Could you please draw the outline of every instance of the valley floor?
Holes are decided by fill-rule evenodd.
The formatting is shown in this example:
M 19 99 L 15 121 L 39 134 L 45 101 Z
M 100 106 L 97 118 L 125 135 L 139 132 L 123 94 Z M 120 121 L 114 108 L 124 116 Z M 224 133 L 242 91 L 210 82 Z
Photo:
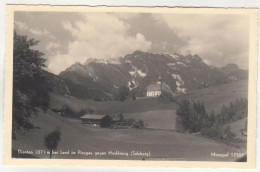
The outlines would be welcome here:
M 140 160 L 144 158 L 147 160 L 176 160 L 199 161 L 234 161 L 238 157 L 232 157 L 230 153 L 244 153 L 245 150 L 239 149 L 195 135 L 178 133 L 173 131 L 159 130 L 135 129 L 131 128 L 127 129 L 111 129 L 95 128 L 84 126 L 76 119 L 70 119 L 62 117 L 51 111 L 46 113 L 40 112 L 39 115 L 32 117 L 31 121 L 40 129 L 34 129 L 29 132 L 20 133 L 16 133 L 17 139 L 12 142 L 12 148 L 15 152 L 19 149 L 25 151 L 33 151 L 33 156 L 40 158 L 49 158 L 49 155 L 45 154 L 35 154 L 35 150 L 43 150 L 47 151 L 44 145 L 44 136 L 58 127 L 61 131 L 61 140 L 58 147 L 58 154 L 53 155 L 53 158 L 58 159 L 119 159 Z M 148 154 L 130 156 L 132 150 L 141 153 L 146 153 Z M 122 153 L 125 155 L 108 155 L 109 151 L 115 152 L 117 151 Z M 230 156 L 224 157 L 211 156 L 214 154 L 227 154 Z M 95 155 L 95 152 L 105 152 L 107 155 Z M 61 154 L 61 151 L 69 151 L 70 155 Z M 92 152 L 92 155 L 86 155 L 87 152 Z M 72 151 L 76 152 L 76 154 L 72 155 Z M 129 156 L 125 156 L 127 152 Z M 79 153 L 80 151 L 85 153 Z

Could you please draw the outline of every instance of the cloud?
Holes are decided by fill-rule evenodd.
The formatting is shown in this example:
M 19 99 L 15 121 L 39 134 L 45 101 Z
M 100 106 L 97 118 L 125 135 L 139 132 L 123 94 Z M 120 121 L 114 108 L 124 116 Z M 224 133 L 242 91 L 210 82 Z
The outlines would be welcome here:
M 195 14 L 191 15 L 179 14 L 171 15 L 167 14 L 163 14 L 160 16 L 173 30 L 177 30 L 180 36 L 184 38 L 185 37 L 187 41 L 187 45 L 180 48 L 179 50 L 181 54 L 197 54 L 201 56 L 208 64 L 218 66 L 223 66 L 229 63 L 238 63 L 239 66 L 243 68 L 248 68 L 248 58 L 249 36 L 249 19 L 247 16 L 237 15 L 205 15 Z
M 38 28 L 33 28 L 27 27 L 29 26 L 25 23 L 17 21 L 13 22 L 15 23 L 15 28 L 21 30 L 28 31 L 33 34 L 35 35 L 42 36 L 47 35 L 47 37 L 49 33 L 46 29 L 42 30 Z
M 37 29 L 32 29 L 34 28 L 30 29 L 30 33 L 31 32 L 36 35 L 46 35 L 50 33 L 46 30 L 42 30 L 35 28 Z
M 171 28 L 166 21 L 159 17 L 157 16 L 161 14 L 157 14 L 139 13 L 141 14 L 135 15 L 132 17 L 125 18 L 124 20 L 131 26 L 128 32 L 129 32 L 130 35 L 134 35 L 139 32 L 143 34 L 145 36 L 146 40 L 152 42 L 150 51 L 157 53 L 174 53 L 179 52 L 179 49 L 187 44 L 185 38 L 181 37 L 176 30 L 176 29 Z
M 54 56 L 48 67 L 50 71 L 57 74 L 76 62 L 84 63 L 87 59 L 91 57 L 96 58 L 105 58 L 103 59 L 116 58 L 131 53 L 136 50 L 148 51 L 151 46 L 151 42 L 147 41 L 143 34 L 137 33 L 134 35 L 129 35 L 127 31 L 129 30 L 130 25 L 129 25 L 115 15 L 106 13 L 82 13 L 83 20 L 77 22 L 73 25 L 68 21 L 63 21 L 62 24 L 64 29 L 70 32 L 74 39 L 74 40 L 69 43 L 68 48 L 68 53 L 64 54 L 58 54 Z M 62 62 L 62 65 L 58 64 Z
M 15 21 L 14 24 L 15 24 L 15 28 L 18 28 L 22 30 L 28 30 L 28 26 L 24 23 L 23 22 Z
M 48 51 L 52 51 L 51 50 L 59 48 L 61 45 L 57 42 L 49 42 L 46 46 L 46 50 Z
M 40 41 L 38 45 L 37 45 L 32 48 L 39 50 L 45 54 L 44 58 L 47 59 L 46 63 L 47 67 L 51 62 L 55 55 L 68 53 L 68 48 L 69 42 L 73 40 L 71 33 L 63 28 L 62 21 L 69 21 L 74 27 L 74 23 L 81 19 L 81 16 L 76 12 L 31 12 L 18 11 L 14 13 L 14 21 L 15 21 L 14 25 L 17 32 L 19 34 L 28 36 L 28 38 L 32 38 Z
M 243 15 L 189 14 L 176 14 L 158 13 L 154 14 L 140 13 L 91 13 L 57 12 L 15 12 L 15 21 L 14 26 L 18 33 L 40 41 L 39 45 L 35 46 L 38 50 L 46 54 L 48 70 L 57 74 L 68 67 L 75 62 L 79 62 L 84 63 L 88 57 L 99 58 L 116 58 L 131 53 L 136 50 L 148 51 L 158 53 L 178 53 L 183 55 L 190 54 L 199 54 L 207 64 L 218 66 L 223 66 L 229 63 L 235 63 L 244 68 L 248 68 L 249 44 L 249 18 Z
M 58 52 L 50 62 L 47 68 L 49 71 L 55 74 L 59 74 L 60 72 L 64 70 L 72 64 L 76 62 L 74 58 L 72 58 L 66 54 L 61 54 Z

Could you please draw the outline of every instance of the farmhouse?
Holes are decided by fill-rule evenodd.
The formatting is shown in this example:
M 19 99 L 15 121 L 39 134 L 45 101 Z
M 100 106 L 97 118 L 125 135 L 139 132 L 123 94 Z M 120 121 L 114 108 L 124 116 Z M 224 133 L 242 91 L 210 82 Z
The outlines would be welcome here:
M 82 124 L 86 124 L 90 126 L 98 126 L 96 127 L 100 126 L 101 120 L 105 118 L 112 118 L 107 115 L 96 115 L 90 114 L 86 114 L 81 117 L 79 118 L 81 118 L 81 122 Z
M 106 127 L 112 126 L 110 125 L 119 126 L 125 125 L 124 124 L 123 118 L 122 120 L 120 116 L 112 116 L 112 117 L 108 115 L 99 115 L 95 114 L 97 115 L 91 114 L 86 114 L 81 117 L 80 116 L 81 122 L 82 124 L 92 126 L 98 127 L 102 126 L 102 120 L 104 125 L 104 123 L 106 123 L 105 125 L 107 124 L 108 126 Z
M 162 93 L 162 80 L 160 76 L 159 77 L 157 83 L 151 84 L 147 87 L 147 97 L 159 97 Z

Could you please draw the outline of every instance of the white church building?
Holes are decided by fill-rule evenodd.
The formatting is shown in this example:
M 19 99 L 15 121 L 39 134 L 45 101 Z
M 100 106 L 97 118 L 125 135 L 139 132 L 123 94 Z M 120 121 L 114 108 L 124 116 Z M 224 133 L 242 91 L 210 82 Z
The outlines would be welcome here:
M 147 87 L 147 97 L 159 97 L 162 93 L 162 80 L 160 76 L 159 75 L 159 79 L 158 79 L 157 83 L 151 84 Z

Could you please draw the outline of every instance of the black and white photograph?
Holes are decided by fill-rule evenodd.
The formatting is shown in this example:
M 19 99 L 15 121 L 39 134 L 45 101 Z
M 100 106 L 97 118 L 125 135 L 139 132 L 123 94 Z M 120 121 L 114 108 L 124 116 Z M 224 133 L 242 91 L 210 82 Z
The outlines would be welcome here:
M 11 114 L 11 146 L 10 153 L 12 159 L 58 159 L 102 160 L 169 161 L 235 162 L 239 163 L 248 162 L 248 135 L 249 119 L 253 120 L 257 114 L 249 113 L 249 87 L 250 70 L 251 47 L 250 40 L 252 28 L 252 15 L 234 10 L 230 13 L 222 12 L 208 13 L 196 11 L 190 14 L 187 9 L 183 12 L 174 8 L 153 12 L 152 9 L 142 11 L 104 10 L 87 10 L 95 7 L 89 7 L 85 10 L 64 11 L 53 10 L 49 11 L 39 10 L 18 10 L 13 12 L 12 33 L 12 55 Z M 257 105 L 251 104 L 253 108 Z

